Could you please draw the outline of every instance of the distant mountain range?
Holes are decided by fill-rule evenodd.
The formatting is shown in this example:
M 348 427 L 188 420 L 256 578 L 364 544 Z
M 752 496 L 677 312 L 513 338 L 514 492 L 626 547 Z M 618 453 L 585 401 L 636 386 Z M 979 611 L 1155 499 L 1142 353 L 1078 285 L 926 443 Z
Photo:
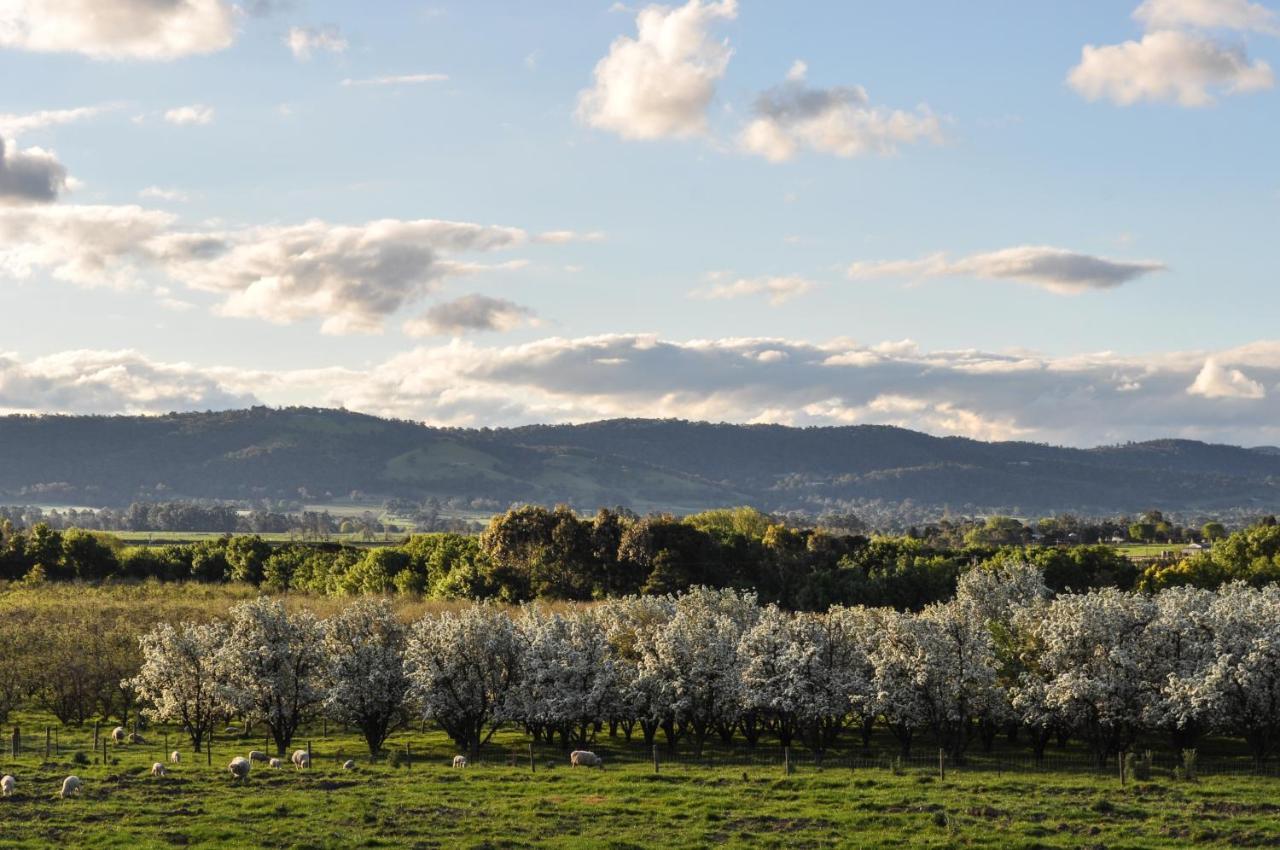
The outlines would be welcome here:
M 469 497 L 508 502 L 568 503 L 586 509 L 604 505 L 679 512 L 739 504 L 816 513 L 837 504 L 870 499 L 947 507 L 956 512 L 1010 511 L 1031 514 L 1070 510 L 1083 513 L 1134 512 L 1154 508 L 1172 511 L 1271 510 L 1280 502 L 1280 451 L 1273 447 L 1245 448 L 1181 440 L 1163 440 L 1089 449 L 940 437 L 887 426 L 816 428 L 623 419 L 584 424 L 492 429 L 437 428 L 332 409 L 256 409 L 150 417 L 0 416 L 0 503 L 121 505 L 137 499 L 345 499 L 355 490 L 370 498 Z

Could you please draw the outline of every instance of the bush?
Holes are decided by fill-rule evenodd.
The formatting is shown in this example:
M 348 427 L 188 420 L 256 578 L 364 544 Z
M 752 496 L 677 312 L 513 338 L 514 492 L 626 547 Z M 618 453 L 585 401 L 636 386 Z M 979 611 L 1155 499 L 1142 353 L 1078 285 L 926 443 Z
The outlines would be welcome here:
M 72 760 L 73 763 L 80 766 L 86 766 L 90 764 L 90 759 L 86 753 L 82 751 L 78 751 L 73 755 Z

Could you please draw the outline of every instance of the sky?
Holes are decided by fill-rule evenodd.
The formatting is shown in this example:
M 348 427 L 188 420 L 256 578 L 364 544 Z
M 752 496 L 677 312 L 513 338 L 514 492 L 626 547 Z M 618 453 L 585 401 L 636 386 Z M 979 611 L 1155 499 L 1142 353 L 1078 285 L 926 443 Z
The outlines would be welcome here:
M 1173 436 L 1250 445 L 1280 444 L 1280 298 L 1275 251 L 1280 230 L 1280 5 L 1246 0 L 760 2 L 692 0 L 682 5 L 390 0 L 0 0 L 0 413 L 145 413 L 293 404 L 332 406 L 444 425 L 480 427 L 635 416 L 808 425 L 890 424 L 946 435 L 1090 445 Z

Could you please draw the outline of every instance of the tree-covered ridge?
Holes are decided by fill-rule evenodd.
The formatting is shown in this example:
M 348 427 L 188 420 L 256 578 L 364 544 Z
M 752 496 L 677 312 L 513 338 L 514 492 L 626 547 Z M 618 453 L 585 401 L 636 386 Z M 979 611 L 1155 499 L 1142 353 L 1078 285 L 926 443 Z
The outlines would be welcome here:
M 987 443 L 963 438 L 940 438 L 887 426 L 800 428 L 658 420 L 615 420 L 585 424 L 496 429 L 435 428 L 336 409 L 263 408 L 147 417 L 0 416 L 0 502 L 124 507 L 132 501 L 219 499 L 251 504 L 282 500 L 312 502 L 362 495 L 382 499 L 472 499 L 498 506 L 520 503 L 626 506 L 636 510 L 694 511 L 725 504 L 751 504 L 765 510 L 799 510 L 813 515 L 862 503 L 914 503 L 938 513 L 944 506 L 961 513 L 1112 513 L 1145 509 L 1214 511 L 1262 509 L 1280 499 L 1280 456 L 1271 451 L 1170 440 L 1083 450 L 1019 442 Z

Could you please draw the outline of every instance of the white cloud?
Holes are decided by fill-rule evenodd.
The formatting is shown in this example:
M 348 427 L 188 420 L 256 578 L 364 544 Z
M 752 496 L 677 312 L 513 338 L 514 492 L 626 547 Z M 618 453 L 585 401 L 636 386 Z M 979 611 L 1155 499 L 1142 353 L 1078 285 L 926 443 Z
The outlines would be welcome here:
M 719 21 L 736 18 L 737 0 L 714 2 L 691 0 L 678 8 L 651 4 L 636 14 L 636 37 L 619 36 L 594 69 L 594 85 L 579 94 L 577 116 L 583 123 L 632 139 L 680 138 L 701 135 L 707 131 L 707 112 L 733 53 L 727 42 L 714 39 L 710 30 Z
M 1187 393 L 1213 399 L 1243 399 L 1256 400 L 1265 398 L 1266 392 L 1263 385 L 1245 375 L 1241 370 L 1224 367 L 1214 356 L 1205 360 L 1204 365 L 1193 382 L 1187 389 Z
M 169 60 L 185 56 L 214 52 L 228 47 L 234 39 L 235 31 L 233 6 L 225 0 L 0 0 L 0 47 L 39 52 L 75 52 L 97 59 Z
M 406 322 L 403 328 L 406 334 L 416 337 L 438 335 L 449 335 L 458 336 L 473 332 L 510 331 L 524 325 L 537 324 L 533 312 L 528 308 L 507 300 L 472 294 L 434 305 L 421 315 Z
M 284 42 L 298 61 L 308 61 L 315 52 L 322 51 L 338 54 L 345 52 L 349 46 L 347 40 L 336 26 L 314 27 L 296 26 L 289 29 Z
M 819 344 L 782 339 L 718 339 L 677 342 L 639 333 L 575 338 L 549 338 L 518 345 L 484 346 L 461 339 L 415 348 L 364 369 L 250 370 L 159 362 L 132 352 L 75 352 L 24 362 L 14 356 L 0 357 L 0 410 L 106 412 L 229 407 L 251 403 L 344 405 L 350 409 L 453 425 L 499 425 L 590 420 L 618 416 L 673 417 L 738 422 L 785 422 L 797 425 L 886 424 L 989 439 L 1012 438 L 1085 445 L 1170 436 L 1256 444 L 1280 440 L 1280 401 L 1261 390 L 1280 381 L 1280 342 L 1263 342 L 1219 352 L 1171 352 L 1126 356 L 1106 352 L 1054 358 L 1029 352 L 927 351 L 908 345 L 866 346 L 842 340 Z M 1215 361 L 1205 385 L 1232 387 L 1226 396 L 1188 391 L 1203 375 L 1207 358 Z
M 924 105 L 912 112 L 872 106 L 865 90 L 859 86 L 824 89 L 812 88 L 805 81 L 808 66 L 798 59 L 788 73 L 784 83 L 761 94 L 755 104 L 755 117 L 742 132 L 740 142 L 745 150 L 776 162 L 791 159 L 803 146 L 818 152 L 850 157 L 872 153 L 887 154 L 895 152 L 899 146 L 924 140 L 941 141 L 940 121 Z
M 153 185 L 140 190 L 138 194 L 140 198 L 174 202 L 185 202 L 189 200 L 189 196 L 186 192 L 176 189 L 157 186 Z
M 1152 30 L 1182 27 L 1193 27 L 1207 29 L 1225 29 L 1273 34 L 1280 33 L 1280 23 L 1275 12 L 1258 3 L 1247 0 L 1145 0 L 1135 11 L 1133 16 Z
M 889 277 L 930 278 L 949 277 L 967 277 L 1011 281 L 1036 286 L 1057 294 L 1078 294 L 1085 291 L 1115 288 L 1145 275 L 1165 270 L 1166 265 L 1153 261 L 1126 261 L 1093 256 L 1047 246 L 1019 246 L 991 252 L 972 255 L 953 260 L 940 253 L 919 260 L 856 262 L 849 267 L 848 276 L 854 279 Z
M 37 112 L 21 114 L 7 113 L 0 114 L 0 137 L 12 137 L 28 132 L 90 119 L 106 111 L 117 108 L 114 104 L 54 110 L 42 110 Z
M 0 138 L 0 205 L 12 204 L 45 203 L 53 201 L 68 188 L 70 179 L 64 166 L 59 162 L 54 153 L 37 147 L 19 149 L 16 144 Z
M 206 125 L 212 122 L 215 114 L 213 108 L 205 105 L 195 104 L 169 109 L 164 114 L 164 120 L 169 123 L 177 125 Z
M 86 286 L 129 287 L 140 279 L 139 266 L 149 263 L 146 241 L 161 235 L 174 220 L 170 214 L 146 210 L 136 206 L 53 206 L 0 208 L 0 273 L 17 278 L 26 278 L 38 271 L 47 271 L 56 278 Z
M 419 74 L 393 75 L 359 79 L 347 78 L 343 79 L 340 84 L 345 87 L 410 85 L 444 81 L 449 79 L 448 74 L 434 73 L 417 73 Z
M 1207 106 L 1215 101 L 1215 93 L 1240 94 L 1272 88 L 1275 75 L 1264 60 L 1251 61 L 1241 47 L 1227 46 L 1200 35 L 1164 29 L 1146 34 L 1140 42 L 1128 41 L 1118 45 L 1097 46 L 1087 45 L 1083 48 L 1081 61 L 1068 75 L 1068 84 L 1088 100 L 1107 99 L 1121 105 L 1129 105 L 1142 101 L 1171 101 L 1186 107 Z
M 779 305 L 809 292 L 815 287 L 812 282 L 799 276 L 791 275 L 722 280 L 716 275 L 708 287 L 693 290 L 690 295 L 694 297 L 712 300 L 732 299 L 758 295 L 766 295 L 772 305 Z
M 603 242 L 607 235 L 600 231 L 591 231 L 585 232 L 569 230 L 556 230 L 539 233 L 533 240 L 541 243 L 556 244 L 564 244 L 574 242 Z

